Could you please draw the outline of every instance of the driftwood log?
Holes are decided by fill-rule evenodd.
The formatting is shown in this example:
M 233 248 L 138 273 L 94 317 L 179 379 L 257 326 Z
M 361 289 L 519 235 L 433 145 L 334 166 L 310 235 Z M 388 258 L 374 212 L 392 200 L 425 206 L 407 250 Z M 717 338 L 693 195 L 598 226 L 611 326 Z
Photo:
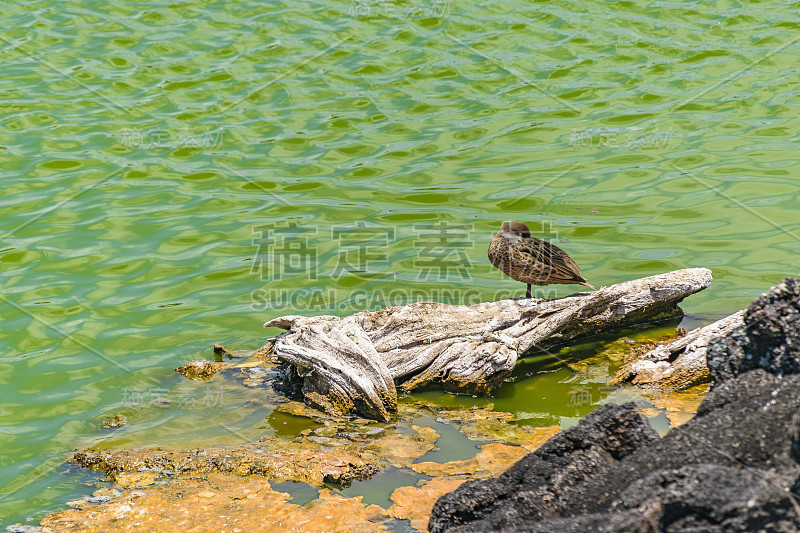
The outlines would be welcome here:
M 610 383 L 615 384 L 626 382 L 644 386 L 656 386 L 673 390 L 680 390 L 711 381 L 711 374 L 707 364 L 707 354 L 709 345 L 716 339 L 727 336 L 736 329 L 744 325 L 744 309 L 706 326 L 691 331 L 683 337 L 668 344 L 659 346 L 642 355 L 634 361 L 627 363 L 620 368 Z
M 447 391 L 484 395 L 498 387 L 511 373 L 519 357 L 532 348 L 544 349 L 600 333 L 682 314 L 678 304 L 686 297 L 707 287 L 712 281 L 711 270 L 697 268 L 680 270 L 603 287 L 593 292 L 579 293 L 559 299 L 509 299 L 466 306 L 421 302 L 342 317 L 330 316 L 285 316 L 268 321 L 265 326 L 288 330 L 273 339 L 272 354 L 288 368 L 290 378 L 299 384 L 307 403 L 328 413 L 338 415 L 353 411 L 370 418 L 388 421 L 397 404 L 397 386 L 407 391 L 437 382 Z

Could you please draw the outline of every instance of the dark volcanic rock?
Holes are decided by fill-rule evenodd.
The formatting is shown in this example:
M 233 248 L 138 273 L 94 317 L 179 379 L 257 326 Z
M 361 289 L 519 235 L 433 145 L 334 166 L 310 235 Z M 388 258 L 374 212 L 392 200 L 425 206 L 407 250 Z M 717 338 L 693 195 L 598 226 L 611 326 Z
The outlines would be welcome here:
M 570 493 L 596 475 L 645 444 L 658 440 L 658 435 L 641 415 L 633 403 L 621 406 L 611 404 L 601 407 L 584 418 L 580 424 L 553 437 L 538 449 L 524 458 L 500 476 L 491 480 L 467 482 L 456 491 L 444 496 L 436 503 L 429 527 L 432 532 L 441 531 L 480 519 L 494 528 L 511 526 L 561 514 L 563 504 L 562 495 Z M 464 531 L 474 530 L 467 527 Z
M 748 307 L 744 327 L 717 345 L 714 375 L 718 381 L 701 405 L 695 418 L 658 439 L 633 404 L 604 406 L 517 463 L 497 479 L 468 482 L 435 504 L 429 525 L 432 532 L 481 532 L 485 531 L 582 533 L 587 532 L 800 532 L 800 280 L 787 279 Z
M 793 500 L 789 491 L 800 481 L 800 375 L 779 379 L 760 370 L 745 374 L 710 393 L 703 405 L 703 413 L 659 439 L 653 438 L 646 422 L 631 403 L 624 406 L 607 405 L 583 419 L 579 425 L 557 436 L 494 480 L 469 482 L 436 502 L 430 522 L 431 532 L 456 531 L 460 533 L 485 531 L 616 532 L 777 531 L 800 532 L 800 499 Z M 609 431 L 597 425 L 621 426 L 612 419 L 624 412 L 626 431 Z M 594 435 L 610 435 L 614 438 L 592 441 Z M 575 439 L 570 433 L 588 436 L 590 440 Z M 626 450 L 615 457 L 612 450 Z
M 715 398 L 717 391 L 711 392 L 702 405 L 708 401 L 717 408 L 704 407 L 703 413 L 617 464 L 609 467 L 602 476 L 596 477 L 586 484 L 581 493 L 567 498 L 572 513 L 587 512 L 600 512 L 616 501 L 632 483 L 658 470 L 679 468 L 691 464 L 714 464 L 731 467 L 745 467 L 768 471 L 770 478 L 781 479 L 783 489 L 788 488 L 800 472 L 798 441 L 800 437 L 800 376 L 792 376 L 780 380 L 759 371 L 744 375 L 732 382 L 723 393 L 729 398 L 739 398 L 734 401 L 722 402 Z
M 797 531 L 798 513 L 791 496 L 779 485 L 774 483 L 768 471 L 738 466 L 723 466 L 712 464 L 694 464 L 677 469 L 658 471 L 632 484 L 622 493 L 612 509 L 625 515 L 638 514 L 644 510 L 651 510 L 651 515 L 663 531 L 707 531 L 715 528 L 725 531 Z
M 714 382 L 714 386 L 750 370 L 761 368 L 776 376 L 800 373 L 800 279 L 788 277 L 749 305 L 744 317 L 745 326 L 736 330 L 728 337 L 718 340 L 709 347 L 708 363 Z
M 481 532 L 490 531 L 540 533 L 605 533 L 706 532 L 718 531 L 747 533 L 761 531 L 793 533 L 798 532 L 798 503 L 792 501 L 792 496 L 776 485 L 760 470 L 707 464 L 697 464 L 670 470 L 660 470 L 635 482 L 621 494 L 619 499 L 606 513 L 591 513 L 572 517 L 547 519 L 532 523 L 518 522 L 512 525 L 501 525 L 478 522 L 453 530 L 460 532 Z

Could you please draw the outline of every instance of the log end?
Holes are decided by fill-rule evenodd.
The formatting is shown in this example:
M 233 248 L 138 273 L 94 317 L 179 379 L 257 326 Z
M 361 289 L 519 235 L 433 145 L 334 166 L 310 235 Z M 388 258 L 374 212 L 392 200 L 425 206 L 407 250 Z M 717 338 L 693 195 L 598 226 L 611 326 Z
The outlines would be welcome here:
M 267 328 L 270 327 L 275 327 L 286 330 L 290 330 L 295 323 L 300 319 L 305 318 L 297 315 L 288 315 L 286 316 L 278 317 L 264 323 L 263 327 Z

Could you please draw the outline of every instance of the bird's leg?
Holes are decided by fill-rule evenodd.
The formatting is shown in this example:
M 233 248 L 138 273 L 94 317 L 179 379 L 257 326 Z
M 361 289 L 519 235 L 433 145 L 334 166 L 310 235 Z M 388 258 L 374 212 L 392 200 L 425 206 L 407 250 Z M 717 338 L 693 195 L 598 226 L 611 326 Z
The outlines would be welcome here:
M 528 298 L 528 299 L 532 297 L 531 290 L 531 284 L 527 284 L 527 287 L 526 298 Z

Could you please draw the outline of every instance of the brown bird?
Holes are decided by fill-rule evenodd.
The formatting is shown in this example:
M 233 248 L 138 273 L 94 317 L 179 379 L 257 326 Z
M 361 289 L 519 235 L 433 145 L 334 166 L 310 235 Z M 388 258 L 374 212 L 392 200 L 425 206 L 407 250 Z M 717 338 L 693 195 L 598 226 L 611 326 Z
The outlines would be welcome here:
M 565 251 L 545 241 L 531 237 L 528 225 L 514 221 L 505 221 L 496 235 L 492 238 L 488 251 L 488 257 L 493 266 L 499 269 L 513 279 L 527 284 L 526 298 L 531 298 L 531 285 L 541 286 L 551 284 L 579 284 L 594 289 L 582 276 L 579 268 Z

